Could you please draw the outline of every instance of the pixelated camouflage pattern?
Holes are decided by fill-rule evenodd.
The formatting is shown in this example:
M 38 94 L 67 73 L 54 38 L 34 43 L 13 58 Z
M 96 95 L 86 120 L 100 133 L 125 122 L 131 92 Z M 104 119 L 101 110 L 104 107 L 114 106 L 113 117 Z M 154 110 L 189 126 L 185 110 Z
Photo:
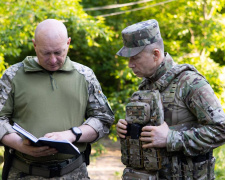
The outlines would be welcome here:
M 70 57 L 66 57 L 66 62 L 60 71 L 70 71 L 76 69 L 80 73 L 84 75 L 88 83 L 88 89 L 89 97 L 87 109 L 87 120 L 83 123 L 89 125 L 93 127 L 99 134 L 98 138 L 96 141 L 100 138 L 109 133 L 109 127 L 113 124 L 114 120 L 114 115 L 105 95 L 103 93 L 100 85 L 93 71 L 88 67 L 75 62 L 70 61 Z M 0 81 L 0 89 L 1 87 L 0 96 L 0 112 L 4 105 L 12 88 L 12 80 L 16 75 L 17 70 L 25 65 L 26 72 L 32 72 L 43 70 L 40 66 L 35 65 L 36 63 L 34 59 L 37 57 L 28 56 L 23 62 L 13 65 L 6 70 L 2 77 Z M 7 133 L 12 132 L 16 132 L 12 130 L 12 129 L 8 119 L 3 115 L 0 119 L 0 139 Z
M 130 124 L 151 125 L 153 126 L 160 125 L 164 122 L 164 118 L 162 102 L 160 94 L 158 90 L 153 91 L 149 90 L 143 91 L 138 91 L 133 94 L 130 99 L 130 103 L 126 104 L 126 116 L 125 120 Z M 147 170 L 157 170 L 161 168 L 161 157 L 158 149 L 154 148 L 148 149 L 142 149 L 142 142 L 138 139 L 133 139 L 132 136 L 126 136 L 126 138 L 121 140 L 121 155 L 122 153 L 121 159 L 124 164 L 130 166 L 134 168 L 139 168 Z
M 121 160 L 124 165 L 129 165 L 130 154 L 129 152 L 130 146 L 129 139 L 131 138 L 127 137 L 125 138 L 120 138 L 121 150 Z
M 143 161 L 144 165 L 143 165 L 145 169 L 146 170 L 148 171 L 157 170 L 161 169 L 162 165 L 161 167 L 162 159 L 162 154 L 161 154 L 159 149 L 155 148 L 145 148 L 147 149 L 143 149 Z
M 189 164 L 186 164 L 182 163 L 183 173 L 183 175 L 180 175 L 182 177 L 183 176 L 183 179 L 186 180 L 192 180 L 193 178 L 193 167 L 191 171 L 190 168 Z M 174 166 L 176 167 L 180 164 L 176 165 Z M 207 174 L 207 172 L 204 173 Z
M 150 116 L 150 105 L 148 103 L 138 102 L 131 102 L 126 105 L 126 121 L 131 124 L 132 123 L 136 123 L 140 124 L 145 125 L 149 122 Z
M 124 44 L 123 48 L 120 49 L 117 53 L 117 55 L 127 57 L 133 56 L 143 50 L 146 45 L 152 44 L 162 39 L 161 36 L 159 26 L 157 21 L 153 19 L 149 20 L 137 23 L 127 27 L 123 30 L 122 31 L 123 44 Z
M 164 116 L 163 107 L 162 103 L 161 96 L 158 90 L 151 91 L 147 90 L 143 91 L 138 91 L 133 93 L 130 99 L 131 102 L 137 104 L 138 107 L 139 103 L 146 103 L 142 105 L 145 105 L 147 110 L 142 112 L 142 116 L 146 116 L 146 118 L 142 118 L 141 116 L 132 116 L 132 113 L 129 111 L 127 111 L 131 113 L 131 116 L 128 115 L 126 111 L 126 121 L 129 123 L 138 123 L 144 125 L 145 125 L 148 123 L 154 126 L 156 126 L 161 125 L 164 121 Z M 146 121 L 142 122 L 142 119 L 146 119 Z M 129 105 L 130 104 L 126 105 L 129 106 Z M 146 105 L 148 104 L 149 106 Z M 150 108 L 149 110 L 147 109 Z M 140 120 L 138 119 L 141 118 Z
M 19 63 L 15 65 L 8 68 L 5 72 L 1 78 L 0 85 L 0 112 L 4 106 L 5 103 L 8 98 L 8 96 L 12 88 L 11 86 L 12 86 L 11 82 L 15 75 L 18 69 L 23 66 L 23 63 Z
M 181 179 L 179 178 L 182 177 L 181 167 L 179 161 L 178 162 L 178 157 L 176 156 L 172 156 L 172 179 L 177 180 Z
M 104 136 L 109 133 L 109 128 L 113 123 L 114 119 L 114 115 L 107 100 L 106 96 L 102 92 L 100 85 L 93 71 L 89 68 L 80 64 L 70 61 L 69 57 L 67 57 L 66 62 L 60 71 L 67 71 L 76 70 L 84 76 L 88 83 L 88 91 L 89 95 L 88 104 L 86 110 L 86 116 L 87 120 L 83 123 L 89 125 L 95 129 L 98 133 L 98 137 L 96 141 Z M 35 72 L 43 69 L 39 66 L 38 66 L 34 59 L 37 58 L 29 56 L 21 63 L 16 64 L 7 69 L 1 79 L 0 82 L 1 89 L 0 94 L 1 98 L 1 102 L 0 106 L 2 111 L 3 107 L 8 110 L 12 109 L 14 107 L 5 107 L 5 102 L 7 101 L 12 89 L 12 81 L 14 81 L 17 74 L 16 74 L 20 67 L 21 68 L 26 67 L 26 72 Z M 9 114 L 5 115 L 1 113 L 0 122 L 0 139 L 6 134 L 13 132 L 15 132 L 9 122 L 9 117 L 8 119 Z M 38 158 L 32 157 L 28 155 L 22 154 L 26 158 L 25 160 L 29 159 L 35 162 L 37 160 L 42 162 L 50 160 L 58 160 L 58 159 L 62 160 L 65 155 L 58 153 L 53 156 L 47 156 L 43 158 Z M 82 144 L 81 148 L 85 149 L 86 144 Z M 8 103 L 9 106 L 12 103 Z M 63 159 L 69 159 L 68 158 Z
M 24 173 L 17 170 L 17 169 L 12 167 L 9 173 L 8 180 L 48 180 L 46 179 L 51 180 L 89 180 L 88 174 L 87 170 L 86 165 L 84 162 L 80 167 L 76 169 L 71 172 L 60 177 L 46 178 L 39 176 L 33 176 L 25 174 Z
M 143 170 L 137 170 L 133 168 L 129 167 L 128 167 L 124 169 L 122 177 L 122 180 L 158 180 L 158 175 L 157 171 L 148 172 Z
M 105 135 L 109 133 L 109 127 L 113 124 L 114 120 L 114 114 L 110 106 L 106 97 L 103 93 L 100 85 L 93 71 L 88 67 L 75 62 L 73 62 L 74 67 L 82 74 L 84 75 L 89 84 L 88 85 L 88 90 L 89 98 L 87 108 L 87 115 L 89 118 L 83 123 L 89 125 L 96 128 L 94 128 L 99 134 L 98 138 L 94 141 L 96 141 L 101 138 Z M 104 128 L 100 129 L 99 129 L 102 125 L 103 127 Z
M 23 63 L 17 63 L 17 64 L 10 67 L 5 71 L 1 78 L 0 83 L 0 111 L 1 111 L 5 104 L 8 98 L 9 94 L 12 89 L 12 80 L 14 77 L 19 68 L 21 68 L 23 65 Z M 10 126 L 9 119 L 5 116 L 1 116 L 0 119 L 0 139 L 2 139 L 2 138 L 5 134 L 15 132 L 15 130 L 13 130 L 11 124 Z
M 131 139 L 130 137 L 129 142 L 130 143 L 129 146 L 130 146 L 129 151 L 130 157 L 129 161 L 129 165 L 132 167 L 139 168 L 143 168 L 143 159 L 142 161 L 143 157 L 141 151 L 141 145 L 139 139 Z
M 161 169 L 158 171 L 159 177 L 159 179 L 180 180 L 197 180 L 201 179 L 208 180 L 214 180 L 215 178 L 214 172 L 215 164 L 215 160 L 214 156 L 211 160 L 208 160 L 200 162 L 193 163 L 192 157 L 186 157 L 186 161 L 184 161 L 180 160 L 178 156 L 171 156 L 171 162 L 168 164 L 166 169 Z
M 206 173 L 209 179 L 214 179 L 214 157 L 209 162 L 203 161 L 200 163 L 192 163 L 193 169 L 189 168 L 191 163 L 186 166 L 186 164 L 176 164 L 176 162 L 172 162 L 170 157 L 177 156 L 176 154 L 182 153 L 186 159 L 206 153 L 225 143 L 225 114 L 220 103 L 206 79 L 192 66 L 187 64 L 177 65 L 167 53 L 163 62 L 152 77 L 144 78 L 139 87 L 140 90 L 153 90 L 158 89 L 160 92 L 163 100 L 164 112 L 164 119 L 169 126 L 170 130 L 167 139 L 167 153 L 168 158 L 163 159 L 163 167 L 159 172 L 160 179 L 171 179 L 171 176 L 178 177 L 180 173 L 179 170 L 180 166 L 184 168 L 188 177 L 196 177 L 193 179 L 204 179 Z M 175 168 L 174 170 L 172 166 L 177 167 L 177 174 Z M 206 166 L 201 165 L 206 163 Z M 207 166 L 209 168 L 203 168 Z

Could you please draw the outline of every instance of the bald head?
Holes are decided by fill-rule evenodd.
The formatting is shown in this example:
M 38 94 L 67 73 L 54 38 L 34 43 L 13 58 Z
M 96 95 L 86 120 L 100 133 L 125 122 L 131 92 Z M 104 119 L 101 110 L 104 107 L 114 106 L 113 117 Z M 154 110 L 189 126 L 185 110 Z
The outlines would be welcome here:
M 38 24 L 38 25 L 35 31 L 35 39 L 32 40 L 36 52 L 37 58 L 37 62 L 45 69 L 49 71 L 56 71 L 60 69 L 63 65 L 65 61 L 68 51 L 71 39 L 72 38 L 68 38 L 68 34 L 65 25 L 61 22 L 57 20 L 53 19 L 48 19 Z
M 67 30 L 64 24 L 61 22 L 57 20 L 53 19 L 47 19 L 38 24 L 38 25 L 35 31 L 35 42 L 38 43 L 38 41 L 42 41 L 43 39 L 48 40 L 55 39 L 59 39 L 63 40 L 63 39 L 67 40 L 68 39 L 68 35 Z

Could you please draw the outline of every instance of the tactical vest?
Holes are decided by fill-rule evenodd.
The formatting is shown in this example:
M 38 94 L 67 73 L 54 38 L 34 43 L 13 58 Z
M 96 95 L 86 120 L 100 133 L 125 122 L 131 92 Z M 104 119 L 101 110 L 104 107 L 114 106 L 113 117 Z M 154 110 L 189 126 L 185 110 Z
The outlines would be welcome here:
M 138 140 L 141 132 L 141 128 L 145 125 L 159 125 L 165 120 L 172 130 L 183 131 L 199 125 L 190 121 L 184 124 L 175 125 L 171 125 L 170 119 L 176 116 L 176 111 L 173 106 L 175 98 L 175 94 L 177 89 L 177 85 L 179 81 L 185 73 L 185 71 L 194 71 L 198 73 L 192 66 L 184 64 L 185 65 L 177 65 L 152 85 L 148 86 L 148 83 L 141 84 L 139 88 L 141 90 L 134 93 L 126 107 L 126 120 L 128 123 L 128 133 L 125 139 L 121 139 L 121 144 L 122 162 L 128 167 L 124 170 L 123 179 L 139 179 L 134 177 L 134 175 L 138 177 L 137 174 L 144 179 L 158 179 L 158 172 L 163 171 L 162 166 L 169 162 L 172 162 L 172 171 L 170 174 L 171 179 L 178 179 L 182 177 L 182 179 L 199 179 L 203 173 L 206 179 L 213 179 L 214 172 L 215 158 L 198 163 L 193 163 L 192 158 L 186 158 L 184 163 L 179 162 L 178 155 L 170 154 L 165 151 L 167 150 L 161 150 L 154 148 L 142 149 L 142 142 Z M 151 118 L 156 115 L 162 115 L 161 120 L 159 116 L 156 122 Z M 143 108 L 149 106 L 141 103 L 146 103 L 150 105 L 149 108 Z M 170 82 L 165 80 L 170 76 Z M 155 108 L 159 109 L 161 110 L 153 110 Z M 158 103 L 154 101 L 158 99 Z M 163 100 L 163 105 L 161 104 Z M 154 106 L 153 103 L 156 103 Z M 158 111 L 158 114 L 155 112 Z
M 149 148 L 143 149 L 142 147 L 143 141 L 142 143 L 139 139 L 142 127 L 148 125 L 157 126 L 162 124 L 164 120 L 164 116 L 163 107 L 160 94 L 158 90 L 150 91 L 152 90 L 147 90 L 143 91 L 139 91 L 134 93 L 130 99 L 130 103 L 127 104 L 126 109 L 126 117 L 125 119 L 128 123 L 128 132 L 125 139 L 121 139 L 121 151 L 122 155 L 121 159 L 124 165 L 139 169 L 144 169 L 148 171 L 153 171 L 161 169 L 161 162 L 162 160 L 159 149 L 155 148 Z M 155 177 L 158 175 L 153 173 L 153 176 Z

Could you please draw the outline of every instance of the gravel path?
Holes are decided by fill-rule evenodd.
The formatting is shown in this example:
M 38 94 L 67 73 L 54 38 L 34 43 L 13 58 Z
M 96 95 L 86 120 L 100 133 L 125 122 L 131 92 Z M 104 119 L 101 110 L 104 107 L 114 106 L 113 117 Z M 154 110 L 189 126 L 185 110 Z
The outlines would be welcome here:
M 125 167 L 121 162 L 121 156 L 120 145 L 119 141 L 115 142 L 112 141 L 106 138 L 102 140 L 101 139 L 102 144 L 106 147 L 106 152 L 103 153 L 98 157 L 94 160 L 93 159 L 88 167 L 89 178 L 90 176 L 91 180 L 120 180 L 123 170 Z

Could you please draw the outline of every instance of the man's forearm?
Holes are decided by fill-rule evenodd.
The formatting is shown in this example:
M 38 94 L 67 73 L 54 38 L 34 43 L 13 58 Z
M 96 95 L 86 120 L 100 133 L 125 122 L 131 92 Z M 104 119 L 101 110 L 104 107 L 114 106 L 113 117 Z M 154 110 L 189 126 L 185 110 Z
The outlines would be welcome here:
M 95 129 L 88 125 L 82 125 L 78 128 L 80 128 L 82 132 L 82 136 L 80 138 L 78 142 L 92 142 L 98 138 L 98 134 L 95 130 Z
M 9 133 L 11 134 L 4 135 L 2 139 L 1 138 L 1 142 L 5 145 L 14 149 L 18 150 L 20 142 L 21 144 L 22 142 L 22 138 L 18 135 L 15 133 Z

